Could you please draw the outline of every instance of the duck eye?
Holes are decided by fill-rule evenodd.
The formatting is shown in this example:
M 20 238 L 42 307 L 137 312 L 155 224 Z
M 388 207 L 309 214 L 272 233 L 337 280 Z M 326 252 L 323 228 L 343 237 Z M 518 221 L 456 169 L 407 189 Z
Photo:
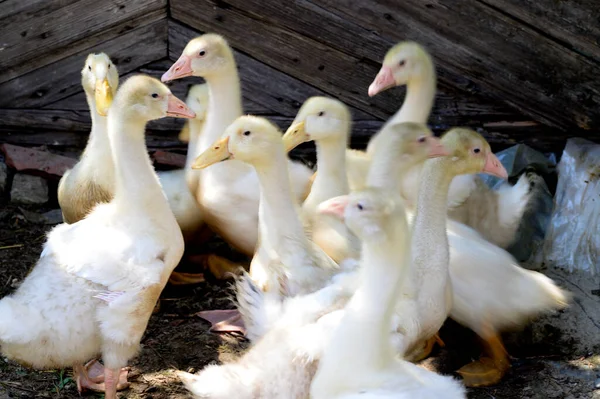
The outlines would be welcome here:
M 111 64 L 108 64 L 108 69 L 112 68 L 111 67 Z
M 418 140 L 419 143 L 424 143 L 426 141 L 426 137 L 424 135 L 423 137 L 419 137 Z
M 474 148 L 473 151 L 476 155 L 477 154 L 481 152 L 481 149 L 479 148 Z
M 153 98 L 157 98 L 160 96 L 156 93 L 154 93 L 150 96 Z
M 326 113 L 323 111 L 322 111 L 318 113 L 318 116 L 322 116 Z
M 400 60 L 402 61 L 399 61 L 398 65 L 401 67 L 405 65 L 406 63 L 406 61 L 404 60 Z
M 359 203 L 358 205 L 357 203 L 357 209 L 361 211 L 365 208 L 364 207 L 363 205 Z
M 92 69 L 90 65 L 88 65 L 88 68 L 91 72 Z
M 244 130 L 243 135 L 248 136 L 252 135 L 251 134 L 251 132 L 249 131 L 245 131 Z
M 201 57 L 205 55 L 206 53 L 206 51 L 205 50 L 201 50 L 199 53 L 200 58 Z

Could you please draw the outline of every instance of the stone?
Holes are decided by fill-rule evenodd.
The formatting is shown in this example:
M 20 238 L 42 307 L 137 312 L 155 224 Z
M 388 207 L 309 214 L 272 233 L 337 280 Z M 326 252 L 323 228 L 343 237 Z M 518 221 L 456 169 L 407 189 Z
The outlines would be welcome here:
M 0 195 L 2 195 L 5 191 L 7 187 L 8 181 L 8 168 L 6 164 L 0 161 Z
M 12 203 L 39 205 L 44 204 L 48 201 L 48 185 L 46 180 L 41 177 L 17 173 L 14 177 L 11 190 L 11 201 Z
M 161 150 L 157 150 L 152 154 L 152 158 L 157 165 L 169 166 L 179 168 L 184 168 L 186 160 L 186 156 L 181 154 L 174 153 Z
M 44 223 L 49 225 L 53 225 L 63 223 L 63 219 L 62 212 L 60 209 L 54 209 L 52 210 L 47 212 L 42 215 L 45 219 Z
M 37 212 L 29 211 L 20 207 L 19 206 L 19 210 L 28 222 L 35 224 L 44 224 L 45 220 L 44 216 L 41 214 Z
M 69 169 L 73 167 L 78 162 L 75 159 L 51 153 L 47 151 L 42 151 L 34 149 L 7 144 L 1 144 L 0 148 L 5 155 L 7 165 L 21 172 L 26 172 L 29 174 L 46 177 L 59 178 Z

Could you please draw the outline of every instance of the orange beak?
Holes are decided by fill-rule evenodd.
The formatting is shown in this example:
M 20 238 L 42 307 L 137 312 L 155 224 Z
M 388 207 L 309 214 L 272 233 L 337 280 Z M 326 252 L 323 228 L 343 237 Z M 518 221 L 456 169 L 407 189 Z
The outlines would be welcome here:
M 161 80 L 162 82 L 166 82 L 194 75 L 191 65 L 192 59 L 188 55 L 182 54 L 175 64 L 173 64 L 169 70 L 162 75 Z
M 183 118 L 195 118 L 195 113 L 187 107 L 187 106 L 184 102 L 173 95 L 170 95 L 168 101 L 167 116 Z
M 383 65 L 380 70 L 375 79 L 371 84 L 368 89 L 368 96 L 372 97 L 381 92 L 387 89 L 396 85 L 392 70 L 389 66 Z
M 487 155 L 485 164 L 482 172 L 488 174 L 504 179 L 508 179 L 508 174 L 505 168 L 499 160 L 496 155 L 491 152 L 490 151 Z

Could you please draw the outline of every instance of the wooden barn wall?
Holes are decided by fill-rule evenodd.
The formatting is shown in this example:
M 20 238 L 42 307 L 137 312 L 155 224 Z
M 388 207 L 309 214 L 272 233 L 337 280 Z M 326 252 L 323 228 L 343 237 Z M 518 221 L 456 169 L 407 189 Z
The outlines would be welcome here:
M 353 146 L 361 147 L 402 102 L 404 90 L 394 89 L 369 99 L 366 92 L 388 47 L 401 40 L 415 40 L 425 45 L 435 58 L 439 79 L 439 88 L 430 123 L 438 132 L 456 124 L 480 129 L 498 149 L 521 141 L 543 150 L 560 150 L 567 136 L 583 136 L 600 142 L 600 9 L 594 0 L 368 0 L 296 0 L 292 2 L 266 0 L 114 0 L 108 3 L 91 0 L 6 0 L 0 3 L 0 141 L 29 146 L 45 145 L 58 152 L 76 152 L 85 145 L 90 124 L 87 106 L 80 84 L 80 70 L 88 53 L 104 51 L 111 56 L 122 77 L 141 72 L 158 77 L 177 59 L 188 39 L 208 31 L 223 34 L 234 48 L 242 82 L 245 112 L 269 117 L 283 127 L 287 126 L 304 100 L 311 95 L 335 96 L 350 105 L 354 117 Z M 151 123 L 147 143 L 154 148 L 184 149 L 174 133 L 181 127 L 181 120 L 167 119 Z M 171 84 L 174 92 L 183 98 L 189 85 L 202 80 L 187 79 Z

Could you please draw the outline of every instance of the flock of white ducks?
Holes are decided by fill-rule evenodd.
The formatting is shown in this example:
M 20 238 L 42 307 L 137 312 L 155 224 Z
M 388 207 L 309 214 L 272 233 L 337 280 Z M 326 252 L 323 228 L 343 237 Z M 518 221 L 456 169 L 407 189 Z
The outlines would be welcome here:
M 465 387 L 496 384 L 511 365 L 498 333 L 525 324 L 531 317 L 566 306 L 571 296 L 542 274 L 521 268 L 503 248 L 511 244 L 530 196 L 527 177 L 492 192 L 476 174 L 487 173 L 506 179 L 507 173 L 483 137 L 470 129 L 452 128 L 438 140 L 426 126 L 435 97 L 436 75 L 432 58 L 418 43 L 399 43 L 386 54 L 381 69 L 368 90 L 369 97 L 395 86 L 407 85 L 407 95 L 400 109 L 375 135 L 364 152 L 347 148 L 352 128 L 351 113 L 342 102 L 321 96 L 308 99 L 285 134 L 264 118 L 243 116 L 239 76 L 231 48 L 221 36 L 208 33 L 189 42 L 179 60 L 162 77 L 163 82 L 197 75 L 207 82 L 190 88 L 186 104 L 172 95 L 166 85 L 151 77 L 136 75 L 119 86 L 117 69 L 106 54 L 90 54 L 82 70 L 82 80 L 93 124 L 88 144 L 78 164 L 62 178 L 57 194 L 65 223 L 52 229 L 37 264 L 15 292 L 0 301 L 0 347 L 4 356 L 38 369 L 73 366 L 78 389 L 102 390 L 109 399 L 128 386 L 126 365 L 139 349 L 140 340 L 166 282 L 183 285 L 199 281 L 195 274 L 173 273 L 187 247 L 201 246 L 207 231 L 219 234 L 231 245 L 252 258 L 249 273 L 244 272 L 236 283 L 238 308 L 252 346 L 236 363 L 208 366 L 198 374 L 178 373 L 189 391 L 199 398 L 465 398 Z M 448 316 L 475 331 L 485 343 L 486 355 L 458 370 L 463 382 L 434 373 L 412 363 L 428 356 L 437 340 L 438 331 Z M 143 140 L 146 122 L 167 116 L 189 118 L 179 137 L 189 145 L 184 169 L 155 173 Z M 305 141 L 314 141 L 317 149 L 317 174 L 302 163 L 290 161 L 286 153 Z M 238 265 L 210 253 L 202 259 L 202 266 L 219 276 L 240 272 Z

